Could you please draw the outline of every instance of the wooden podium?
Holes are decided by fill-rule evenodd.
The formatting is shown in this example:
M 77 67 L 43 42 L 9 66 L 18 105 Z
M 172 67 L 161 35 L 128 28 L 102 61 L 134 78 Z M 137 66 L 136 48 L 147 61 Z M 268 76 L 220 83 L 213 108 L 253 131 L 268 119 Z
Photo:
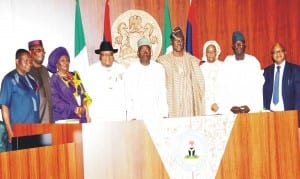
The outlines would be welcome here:
M 298 115 L 297 111 L 288 111 L 284 112 L 273 112 L 249 114 L 241 114 L 237 117 L 224 153 L 216 178 L 244 179 L 269 178 L 300 178 L 300 160 L 298 144 Z
M 170 178 L 164 166 L 142 121 L 124 121 L 122 122 L 111 122 L 100 124 L 46 124 L 24 125 L 15 125 L 14 129 L 15 135 L 19 136 L 46 133 L 52 133 L 53 146 L 43 147 L 0 153 L 0 179 L 13 178 L 115 178 Z M 216 178 L 234 179 L 247 178 L 300 178 L 300 159 L 298 145 L 298 115 L 297 111 L 288 111 L 286 112 L 246 114 L 238 115 L 234 125 L 216 176 Z
M 61 179 L 70 178 L 74 179 L 91 178 L 155 178 L 160 179 L 169 178 L 167 173 L 148 133 L 142 121 L 126 121 L 122 122 L 114 122 L 99 124 L 30 124 L 15 125 L 13 133 L 17 136 L 31 135 L 35 134 L 48 133 L 52 133 L 52 146 L 34 148 L 0 153 L 0 179 L 45 178 Z
M 0 179 L 19 179 L 28 178 L 32 179 L 47 178 L 57 178 L 61 179 L 65 178 L 80 179 L 84 178 L 83 167 L 83 157 L 81 141 L 81 130 L 82 126 L 80 124 L 76 125 L 68 125 L 64 124 L 60 125 L 46 124 L 22 124 L 14 126 L 14 132 L 15 136 L 22 136 L 47 133 L 52 133 L 52 146 L 34 148 L 0 153 Z M 80 134 L 79 139 L 78 138 L 78 133 Z

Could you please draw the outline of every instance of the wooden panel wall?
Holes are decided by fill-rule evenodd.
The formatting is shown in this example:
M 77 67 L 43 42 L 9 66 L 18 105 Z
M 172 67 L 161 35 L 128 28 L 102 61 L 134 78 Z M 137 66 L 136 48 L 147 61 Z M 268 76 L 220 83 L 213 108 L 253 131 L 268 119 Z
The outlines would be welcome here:
M 298 8 L 300 5 L 300 0 L 289 0 L 283 1 L 275 0 L 253 0 L 249 1 L 245 0 L 194 0 L 196 5 L 197 27 L 199 30 L 199 35 L 197 39 L 201 48 L 200 52 L 202 53 L 202 46 L 208 40 L 214 39 L 218 41 L 221 46 L 222 52 L 221 57 L 222 61 L 228 54 L 232 54 L 231 43 L 231 36 L 233 31 L 237 30 L 241 30 L 244 34 L 246 38 L 247 48 L 247 52 L 254 55 L 261 61 L 262 68 L 272 63 L 270 56 L 270 50 L 272 45 L 278 41 L 282 42 L 286 47 L 288 54 L 288 60 L 295 63 L 300 64 L 298 61 L 300 34 L 299 35 L 300 23 L 300 12 Z M 94 49 L 98 48 L 102 38 L 105 0 L 97 0 L 85 1 L 81 0 L 82 15 L 86 33 L 89 58 L 98 59 L 97 55 L 94 53 Z M 163 24 L 164 0 L 110 0 L 110 17 L 112 25 L 117 17 L 129 9 L 139 9 L 147 11 L 156 19 L 162 30 Z M 185 32 L 189 6 L 189 0 L 169 0 L 171 17 L 173 27 L 180 25 Z

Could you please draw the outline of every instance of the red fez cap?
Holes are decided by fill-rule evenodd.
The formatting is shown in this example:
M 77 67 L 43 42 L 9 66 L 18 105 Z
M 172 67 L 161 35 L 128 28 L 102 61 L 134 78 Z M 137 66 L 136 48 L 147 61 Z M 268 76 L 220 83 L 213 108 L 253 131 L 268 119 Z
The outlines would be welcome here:
M 30 49 L 34 46 L 39 46 L 37 45 L 42 46 L 43 46 L 42 41 L 43 40 L 34 40 L 29 42 L 28 43 L 28 49 Z

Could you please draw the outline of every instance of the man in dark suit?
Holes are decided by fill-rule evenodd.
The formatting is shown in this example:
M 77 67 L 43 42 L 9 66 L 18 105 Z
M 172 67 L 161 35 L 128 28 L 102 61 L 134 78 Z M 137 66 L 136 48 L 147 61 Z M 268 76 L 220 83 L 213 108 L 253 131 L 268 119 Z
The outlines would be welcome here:
M 286 52 L 284 47 L 281 43 L 276 43 L 272 48 L 271 53 L 272 59 L 274 63 L 264 69 L 264 75 L 265 81 L 263 87 L 263 94 L 264 108 L 268 110 L 275 111 L 291 110 L 300 109 L 300 66 L 290 63 L 286 61 Z

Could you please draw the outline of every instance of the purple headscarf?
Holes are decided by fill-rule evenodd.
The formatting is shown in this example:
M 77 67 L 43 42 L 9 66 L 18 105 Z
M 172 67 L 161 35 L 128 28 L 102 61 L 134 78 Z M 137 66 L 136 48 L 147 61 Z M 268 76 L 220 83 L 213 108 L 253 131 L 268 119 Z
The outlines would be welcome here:
M 67 52 L 66 48 L 62 47 L 57 47 L 59 48 L 54 49 L 50 54 L 48 58 L 48 63 L 47 68 L 50 72 L 55 73 L 57 72 L 57 68 L 56 65 L 58 61 L 61 56 L 66 55 L 69 61 L 70 61 L 70 57 L 68 51 Z

